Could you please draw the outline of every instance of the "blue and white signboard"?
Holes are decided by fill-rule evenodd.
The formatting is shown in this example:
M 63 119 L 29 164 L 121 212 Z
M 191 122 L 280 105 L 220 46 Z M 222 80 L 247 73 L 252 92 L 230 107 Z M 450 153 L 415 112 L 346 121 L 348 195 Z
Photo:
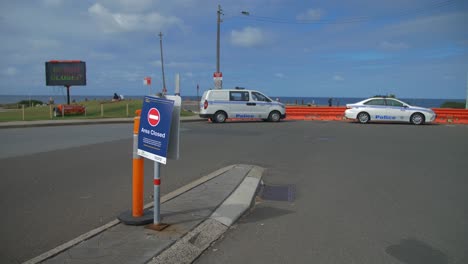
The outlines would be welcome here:
M 174 101 L 150 96 L 145 96 L 143 102 L 140 119 L 140 126 L 138 136 L 138 147 L 137 154 L 141 156 L 166 165 L 168 147 L 172 117 L 172 114 L 174 106 Z

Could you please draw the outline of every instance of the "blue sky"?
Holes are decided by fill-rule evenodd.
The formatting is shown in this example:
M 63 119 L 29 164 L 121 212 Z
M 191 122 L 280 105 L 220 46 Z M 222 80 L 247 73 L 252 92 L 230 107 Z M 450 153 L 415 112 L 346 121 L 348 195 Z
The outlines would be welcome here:
M 163 32 L 164 63 L 167 88 L 173 94 L 176 72 L 181 75 L 181 95 L 196 95 L 197 83 L 202 91 L 213 87 L 213 74 L 216 70 L 216 16 L 218 3 L 224 12 L 221 28 L 221 58 L 220 62 L 224 88 L 240 86 L 262 91 L 271 96 L 338 97 L 366 97 L 378 94 L 394 94 L 402 98 L 448 98 L 461 99 L 466 98 L 468 66 L 468 0 L 320 0 L 312 1 L 266 0 L 207 1 L 201 0 L 99 0 L 20 0 L 16 1 L 0 1 L 0 29 L 2 37 L 0 48 L 0 95 L 62 95 L 65 91 L 64 87 L 45 86 L 45 62 L 51 60 L 81 60 L 87 63 L 87 86 L 71 87 L 71 95 L 111 95 L 115 92 L 125 95 L 146 95 L 150 89 L 143 85 L 143 78 L 150 75 L 153 79 L 152 91 L 161 90 L 162 85 L 160 47 L 158 33 Z M 249 12 L 250 16 L 242 15 L 242 10 Z

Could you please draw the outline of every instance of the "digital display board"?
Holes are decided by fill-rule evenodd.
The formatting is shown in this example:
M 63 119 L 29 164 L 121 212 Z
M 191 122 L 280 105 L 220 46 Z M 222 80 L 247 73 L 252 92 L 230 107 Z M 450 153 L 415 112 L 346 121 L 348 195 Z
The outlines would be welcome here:
M 85 62 L 81 61 L 50 61 L 45 63 L 46 69 L 46 86 L 69 86 L 86 85 L 86 67 Z

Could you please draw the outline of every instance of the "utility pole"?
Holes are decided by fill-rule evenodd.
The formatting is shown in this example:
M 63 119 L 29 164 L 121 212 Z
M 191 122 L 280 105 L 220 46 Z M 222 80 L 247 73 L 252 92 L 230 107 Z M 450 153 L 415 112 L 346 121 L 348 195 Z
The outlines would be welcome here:
M 220 73 L 220 25 L 222 21 L 221 20 L 222 10 L 220 5 L 218 5 L 217 18 L 217 57 L 216 72 Z
M 164 68 L 163 55 L 162 37 L 163 36 L 162 32 L 159 33 L 160 40 L 160 44 L 161 60 L 162 71 L 163 87 L 162 93 L 164 96 L 167 92 L 165 80 Z
M 215 89 L 222 89 L 222 74 L 220 71 L 220 25 L 222 21 L 221 19 L 221 15 L 223 15 L 222 10 L 220 5 L 218 5 L 217 18 L 217 56 L 216 67 L 216 71 L 213 76 L 214 78 L 214 83 Z

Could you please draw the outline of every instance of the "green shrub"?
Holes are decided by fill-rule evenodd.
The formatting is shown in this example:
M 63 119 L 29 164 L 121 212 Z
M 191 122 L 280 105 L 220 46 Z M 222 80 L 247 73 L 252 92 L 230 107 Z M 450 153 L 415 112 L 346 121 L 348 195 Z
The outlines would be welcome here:
M 40 105 L 45 104 L 41 101 L 32 99 L 33 100 L 23 100 L 17 103 L 19 105 L 25 105 L 25 107 L 33 106 L 38 105 Z
M 465 109 L 466 103 L 464 102 L 459 102 L 447 101 L 445 102 L 439 107 L 444 108 L 452 108 L 461 109 Z

